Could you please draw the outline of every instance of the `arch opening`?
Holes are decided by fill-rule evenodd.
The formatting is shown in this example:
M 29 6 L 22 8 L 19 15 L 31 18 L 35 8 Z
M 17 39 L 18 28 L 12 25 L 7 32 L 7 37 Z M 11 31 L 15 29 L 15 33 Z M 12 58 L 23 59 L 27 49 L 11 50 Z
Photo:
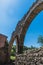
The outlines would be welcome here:
M 41 44 L 38 43 L 38 39 L 40 35 L 43 36 L 43 29 L 42 31 L 43 23 L 43 11 L 41 11 L 34 19 L 31 24 L 26 33 L 24 40 L 24 46 L 28 47 L 29 48 L 34 47 L 32 48 L 37 48 L 41 47 Z
M 25 35 L 26 34 L 27 30 L 28 29 L 31 23 L 33 20 L 40 12 L 43 11 L 43 2 L 42 3 L 39 3 L 39 5 L 36 6 L 36 7 L 34 7 L 34 9 L 31 11 L 31 13 L 29 12 L 26 19 L 25 19 L 25 23 L 22 29 L 22 31 L 20 35 L 20 43 L 19 44 L 21 44 L 20 46 L 23 46 Z M 20 55 L 24 51 L 22 50 L 23 47 L 22 48 L 20 47 L 20 50 L 21 52 L 20 52 Z M 30 14 L 30 15 L 29 14 Z M 21 50 L 22 50 L 22 51 Z

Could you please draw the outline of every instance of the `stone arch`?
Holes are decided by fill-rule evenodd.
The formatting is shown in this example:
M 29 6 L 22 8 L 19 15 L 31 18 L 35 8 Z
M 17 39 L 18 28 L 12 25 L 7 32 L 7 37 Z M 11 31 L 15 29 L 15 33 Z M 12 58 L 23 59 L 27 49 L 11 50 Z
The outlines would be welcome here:
M 14 41 L 15 37 L 17 35 L 18 38 L 17 43 L 18 44 L 18 48 L 17 49 L 18 49 L 17 53 L 21 54 L 23 52 L 23 42 L 24 42 L 25 34 L 26 34 L 28 28 L 29 27 L 32 21 L 38 15 L 38 13 L 40 13 L 43 10 L 43 0 L 38 0 L 33 5 L 27 13 L 23 18 L 21 21 L 18 22 L 18 23 L 15 30 L 15 32 L 13 32 L 13 35 L 12 35 L 11 40 L 13 40 Z M 10 48 L 10 43 L 11 41 L 9 42 L 9 48 Z M 13 42 L 12 43 L 13 44 Z M 12 50 L 10 49 L 10 50 Z M 9 50 L 9 49 L 8 49 Z

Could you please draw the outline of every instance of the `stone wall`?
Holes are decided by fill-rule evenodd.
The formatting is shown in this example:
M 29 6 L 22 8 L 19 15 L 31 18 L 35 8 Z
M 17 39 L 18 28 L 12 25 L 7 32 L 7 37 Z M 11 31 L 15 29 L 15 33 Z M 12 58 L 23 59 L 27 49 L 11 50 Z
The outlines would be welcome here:
M 16 56 L 16 64 L 14 65 L 43 65 L 43 48 L 37 48 L 39 49 L 34 49 L 25 51 L 24 53 Z

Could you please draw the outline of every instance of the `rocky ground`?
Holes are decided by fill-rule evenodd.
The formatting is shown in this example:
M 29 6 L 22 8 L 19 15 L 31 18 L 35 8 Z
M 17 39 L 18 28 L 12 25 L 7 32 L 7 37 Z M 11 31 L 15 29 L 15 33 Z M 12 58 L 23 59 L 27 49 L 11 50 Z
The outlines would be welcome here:
M 43 65 L 43 47 L 41 47 L 41 48 L 29 50 L 25 51 L 24 54 L 17 55 L 16 65 Z
M 43 65 L 43 47 L 41 47 L 41 48 L 29 50 L 26 50 L 23 54 L 17 55 L 16 60 L 16 62 L 13 62 L 12 64 L 12 62 L 4 64 L 0 64 L 0 65 Z M 15 63 L 16 63 L 17 64 L 15 64 Z

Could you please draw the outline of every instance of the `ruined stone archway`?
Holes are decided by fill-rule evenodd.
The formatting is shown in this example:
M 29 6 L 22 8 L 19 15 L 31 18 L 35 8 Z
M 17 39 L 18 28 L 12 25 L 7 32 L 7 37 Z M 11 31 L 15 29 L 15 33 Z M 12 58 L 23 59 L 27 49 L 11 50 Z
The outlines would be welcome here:
M 18 46 L 17 49 L 18 49 L 17 53 L 21 54 L 23 51 L 23 44 L 25 36 L 26 33 L 28 28 L 30 25 L 32 21 L 38 14 L 39 13 L 43 10 L 43 0 L 37 0 L 32 6 L 25 16 L 23 18 L 20 22 L 19 20 L 19 23 L 18 23 L 16 28 L 12 35 L 11 39 L 9 43 L 9 47 L 8 50 L 9 52 L 7 53 L 10 53 L 12 45 L 16 37 Z

